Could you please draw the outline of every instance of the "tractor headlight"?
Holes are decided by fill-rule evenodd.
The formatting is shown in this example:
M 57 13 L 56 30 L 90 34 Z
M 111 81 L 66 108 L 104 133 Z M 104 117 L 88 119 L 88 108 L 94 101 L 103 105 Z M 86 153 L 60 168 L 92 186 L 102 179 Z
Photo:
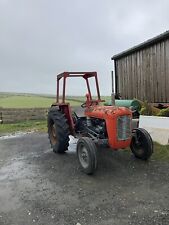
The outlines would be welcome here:
M 129 115 L 125 115 L 123 116 L 119 116 L 117 120 L 117 139 L 120 140 L 126 140 L 130 139 L 131 135 L 131 117 Z

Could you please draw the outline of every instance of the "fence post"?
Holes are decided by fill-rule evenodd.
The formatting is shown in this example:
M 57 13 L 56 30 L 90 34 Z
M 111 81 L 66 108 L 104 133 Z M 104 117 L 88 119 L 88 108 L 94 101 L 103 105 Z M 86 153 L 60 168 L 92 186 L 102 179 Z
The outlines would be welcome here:
M 0 111 L 0 124 L 4 123 L 3 122 L 2 111 Z M 1 108 L 0 107 L 0 109 L 1 109 Z

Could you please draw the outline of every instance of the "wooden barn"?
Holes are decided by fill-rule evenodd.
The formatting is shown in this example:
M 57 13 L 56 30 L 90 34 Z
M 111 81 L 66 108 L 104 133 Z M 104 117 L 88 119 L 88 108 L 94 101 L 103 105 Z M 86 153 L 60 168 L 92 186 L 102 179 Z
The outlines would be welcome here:
M 153 103 L 169 103 L 169 31 L 168 31 L 160 35 L 136 46 L 130 49 L 119 54 L 113 56 L 111 60 L 114 60 L 115 82 L 116 93 L 120 93 L 123 99 L 131 99 L 135 98 Z

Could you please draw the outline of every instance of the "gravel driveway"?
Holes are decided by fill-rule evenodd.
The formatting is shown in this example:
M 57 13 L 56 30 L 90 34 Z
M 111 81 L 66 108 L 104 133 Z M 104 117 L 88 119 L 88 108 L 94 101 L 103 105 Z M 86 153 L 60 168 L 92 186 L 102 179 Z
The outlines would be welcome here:
M 33 133 L 24 135 L 20 137 L 13 137 L 5 139 L 0 138 L 0 225 L 29 225 L 33 224 L 42 225 L 75 225 L 79 224 L 84 225 L 124 225 L 128 224 L 165 225 L 169 225 L 169 164 L 156 161 L 143 162 L 135 159 L 129 151 L 111 151 L 107 149 L 100 149 L 98 156 L 99 166 L 97 172 L 92 176 L 88 176 L 82 173 L 79 168 L 75 151 L 76 145 L 74 140 L 70 145 L 70 150 L 66 153 L 62 155 L 54 154 L 50 148 L 48 139 L 46 134 Z

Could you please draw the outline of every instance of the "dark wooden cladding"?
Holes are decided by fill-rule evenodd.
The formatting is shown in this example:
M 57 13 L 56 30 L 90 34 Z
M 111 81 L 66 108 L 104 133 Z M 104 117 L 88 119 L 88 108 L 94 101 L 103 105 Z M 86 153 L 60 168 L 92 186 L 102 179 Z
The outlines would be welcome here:
M 156 103 L 158 102 L 165 103 L 169 102 L 169 39 L 164 40 L 147 47 L 138 50 L 127 55 L 126 54 L 116 59 L 114 59 L 115 63 L 115 71 L 116 83 L 116 92 L 120 93 L 124 99 L 130 99 L 137 98 L 141 100 Z

